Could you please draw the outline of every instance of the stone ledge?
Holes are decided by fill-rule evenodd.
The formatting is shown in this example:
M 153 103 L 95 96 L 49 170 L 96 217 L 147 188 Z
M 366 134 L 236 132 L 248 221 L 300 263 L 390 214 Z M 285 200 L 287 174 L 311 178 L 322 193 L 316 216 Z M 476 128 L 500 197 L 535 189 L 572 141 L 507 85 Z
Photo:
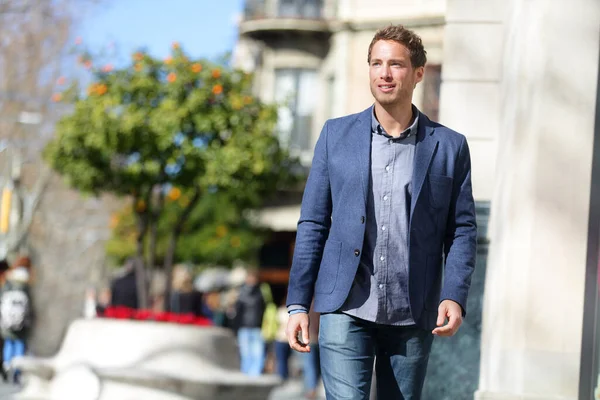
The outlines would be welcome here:
M 519 394 L 503 392 L 479 391 L 479 390 L 475 392 L 474 399 L 477 400 L 577 400 L 577 398 L 566 397 L 560 396 L 550 396 L 542 394 Z

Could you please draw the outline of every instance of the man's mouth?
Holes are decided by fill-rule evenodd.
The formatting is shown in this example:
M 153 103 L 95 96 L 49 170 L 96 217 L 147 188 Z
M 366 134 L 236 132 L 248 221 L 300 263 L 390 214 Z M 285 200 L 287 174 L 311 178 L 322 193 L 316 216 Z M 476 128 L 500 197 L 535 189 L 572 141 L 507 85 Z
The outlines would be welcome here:
M 381 85 L 377 86 L 379 87 L 381 91 L 386 92 L 384 93 L 391 92 L 395 87 L 395 85 Z

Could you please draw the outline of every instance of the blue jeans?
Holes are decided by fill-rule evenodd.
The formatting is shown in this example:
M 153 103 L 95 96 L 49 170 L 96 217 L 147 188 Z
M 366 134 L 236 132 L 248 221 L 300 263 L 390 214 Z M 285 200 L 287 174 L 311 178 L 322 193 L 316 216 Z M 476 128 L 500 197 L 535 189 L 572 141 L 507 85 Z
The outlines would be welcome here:
M 319 344 L 321 355 L 321 367 L 327 400 L 369 400 L 374 359 L 376 359 L 377 392 L 378 399 L 393 400 L 420 400 L 429 356 L 433 340 L 432 332 L 413 327 L 402 327 L 382 325 L 355 318 L 342 313 L 321 314 Z
M 291 349 L 288 342 L 275 341 L 274 344 L 276 368 L 278 375 L 284 380 L 288 379 L 289 375 L 289 360 L 291 353 Z
M 3 355 L 3 359 L 6 364 L 10 364 L 10 363 L 14 358 L 24 356 L 25 354 L 25 344 L 24 340 L 14 339 L 5 339 L 4 342 Z
M 240 350 L 241 362 L 241 371 L 246 374 L 253 376 L 258 376 L 262 374 L 265 360 L 265 344 L 261 334 L 261 328 L 240 328 L 238 332 L 238 342 Z
M 310 347 L 311 351 L 308 353 L 302 353 L 303 360 L 303 364 L 304 384 L 306 391 L 314 391 L 317 387 L 319 379 L 321 374 L 320 367 L 320 355 L 319 344 L 315 341 L 311 341 Z

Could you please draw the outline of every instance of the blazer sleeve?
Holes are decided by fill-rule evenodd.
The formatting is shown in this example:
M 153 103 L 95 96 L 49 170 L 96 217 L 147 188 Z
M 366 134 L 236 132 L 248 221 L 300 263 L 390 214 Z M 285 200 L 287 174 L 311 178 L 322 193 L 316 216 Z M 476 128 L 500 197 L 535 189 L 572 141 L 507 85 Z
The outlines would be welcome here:
M 286 305 L 300 305 L 309 310 L 313 297 L 315 284 L 323 252 L 324 246 L 328 236 L 331 223 L 332 202 L 330 182 L 328 170 L 328 151 L 327 147 L 328 125 L 326 121 L 315 147 L 312 164 L 302 199 L 301 214 L 298 224 L 295 247 L 290 274 Z
M 446 230 L 444 245 L 445 260 L 444 283 L 441 295 L 441 300 L 450 299 L 461 305 L 464 317 L 467 309 L 466 304 L 471 281 L 471 277 L 475 267 L 477 230 L 474 201 L 472 193 L 470 153 L 466 139 L 463 138 L 455 166 L 453 188 Z

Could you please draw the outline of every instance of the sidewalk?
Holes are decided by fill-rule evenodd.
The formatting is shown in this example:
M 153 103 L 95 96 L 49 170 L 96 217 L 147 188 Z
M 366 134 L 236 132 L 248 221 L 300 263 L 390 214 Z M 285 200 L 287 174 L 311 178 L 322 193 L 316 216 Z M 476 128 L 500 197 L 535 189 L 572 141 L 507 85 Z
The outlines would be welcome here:
M 301 379 L 294 379 L 287 382 L 273 391 L 269 399 L 270 400 L 306 400 L 303 389 L 303 383 Z M 322 393 L 318 400 L 325 400 L 324 393 Z M 320 392 L 322 392 L 322 388 L 320 388 Z
M 292 380 L 275 389 L 268 400 L 305 400 L 303 393 L 303 385 L 301 380 Z M 11 385 L 0 383 L 0 400 L 12 400 L 12 394 L 18 393 L 18 388 Z M 324 400 L 324 397 L 320 398 Z
M 5 383 L 0 383 L 0 400 L 10 400 L 14 397 L 10 396 L 18 392 L 18 388 L 12 385 L 4 384 Z

